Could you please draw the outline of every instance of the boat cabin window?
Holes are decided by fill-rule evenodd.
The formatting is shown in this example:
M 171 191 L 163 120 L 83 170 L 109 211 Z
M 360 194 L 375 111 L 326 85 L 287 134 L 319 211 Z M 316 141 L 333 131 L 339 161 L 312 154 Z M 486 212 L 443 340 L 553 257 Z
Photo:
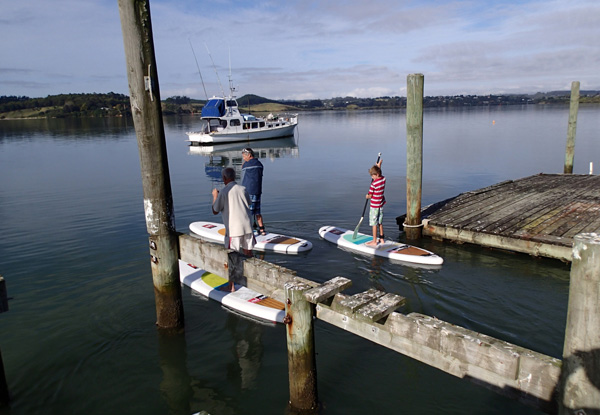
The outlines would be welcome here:
M 238 119 L 233 119 L 231 120 L 230 121 L 230 126 L 240 126 L 241 124 L 240 120 Z
M 227 126 L 227 122 L 226 120 L 214 119 L 210 119 L 209 121 L 210 131 L 212 132 L 222 128 L 226 128 Z
M 252 129 L 258 128 L 258 124 L 257 122 L 253 122 L 252 125 Z
M 237 107 L 238 105 L 236 101 L 234 100 L 227 100 L 226 104 L 228 108 L 229 107 Z
M 259 126 L 260 128 L 265 127 L 265 122 L 263 121 L 262 120 L 259 124 Z

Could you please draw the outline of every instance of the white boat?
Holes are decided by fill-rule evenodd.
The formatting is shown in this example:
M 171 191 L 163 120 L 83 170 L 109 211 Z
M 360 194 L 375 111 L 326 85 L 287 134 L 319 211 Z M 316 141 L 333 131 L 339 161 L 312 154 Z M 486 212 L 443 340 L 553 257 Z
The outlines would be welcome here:
M 194 145 L 214 144 L 286 137 L 294 134 L 294 130 L 298 122 L 298 114 L 270 114 L 266 117 L 257 117 L 253 115 L 240 113 L 237 101 L 231 96 L 227 98 L 215 97 L 208 100 L 201 113 L 202 123 L 199 131 L 187 132 L 188 137 L 187 141 Z

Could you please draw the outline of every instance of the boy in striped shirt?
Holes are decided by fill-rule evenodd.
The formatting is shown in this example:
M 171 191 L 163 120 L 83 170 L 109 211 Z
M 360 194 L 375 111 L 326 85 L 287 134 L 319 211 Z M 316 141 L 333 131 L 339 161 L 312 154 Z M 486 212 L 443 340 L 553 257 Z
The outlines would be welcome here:
M 372 180 L 368 193 L 365 198 L 370 199 L 369 224 L 373 230 L 373 240 L 366 243 L 365 245 L 376 247 L 380 243 L 384 243 L 385 236 L 384 235 L 382 220 L 383 220 L 383 205 L 386 203 L 384 195 L 385 185 L 386 180 L 382 173 L 381 168 L 382 160 L 381 160 L 369 170 Z M 377 231 L 379 227 L 379 240 L 377 237 Z

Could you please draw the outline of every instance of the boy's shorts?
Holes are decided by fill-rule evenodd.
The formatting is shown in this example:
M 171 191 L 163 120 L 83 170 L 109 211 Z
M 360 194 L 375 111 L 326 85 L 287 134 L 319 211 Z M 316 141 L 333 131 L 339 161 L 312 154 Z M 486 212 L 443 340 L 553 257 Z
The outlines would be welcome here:
M 256 244 L 256 240 L 253 233 L 249 233 L 241 236 L 231 237 L 225 239 L 225 248 L 234 250 L 239 252 L 243 252 L 244 248 L 251 251 Z
M 369 215 L 369 225 L 371 226 L 375 226 L 381 224 L 382 224 L 383 216 L 383 207 L 381 208 L 370 208 Z
M 260 195 L 250 195 L 250 202 L 251 200 L 250 209 L 252 215 L 260 215 L 261 213 L 261 199 Z

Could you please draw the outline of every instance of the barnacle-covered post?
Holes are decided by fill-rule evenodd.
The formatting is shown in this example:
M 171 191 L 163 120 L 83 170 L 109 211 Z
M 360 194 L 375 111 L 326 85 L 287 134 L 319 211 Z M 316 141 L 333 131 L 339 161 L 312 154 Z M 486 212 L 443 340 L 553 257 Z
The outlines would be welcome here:
M 8 385 L 6 379 L 3 362 L 1 350 L 0 351 L 0 408 L 8 405 L 10 400 L 9 396 Z M 0 274 L 0 313 L 8 311 L 8 298 L 6 288 L 6 284 L 4 278 Z
M 564 174 L 573 174 L 574 156 L 575 146 L 576 130 L 580 93 L 580 81 L 573 81 L 571 88 L 570 107 L 568 125 L 567 140 L 564 169 Z
M 149 248 L 155 295 L 158 327 L 167 329 L 183 327 L 184 318 L 178 267 L 178 241 L 175 229 L 174 212 L 161 107 L 157 69 L 154 51 L 149 0 L 118 0 L 123 36 L 132 114 L 139 148 L 147 230 L 149 234 Z
M 424 74 L 411 74 L 407 76 L 407 108 L 406 112 L 407 168 L 407 213 L 404 224 L 404 231 L 408 239 L 416 239 L 420 238 L 422 234 L 421 211 L 422 179 L 423 143 L 423 108 Z
M 561 379 L 561 393 L 559 397 L 559 413 L 563 415 L 570 414 L 595 414 L 600 413 L 600 313 L 598 306 L 600 302 L 600 235 L 595 233 L 585 233 L 574 236 L 572 265 L 571 266 L 569 294 Z
M 286 314 L 284 321 L 286 325 L 288 356 L 288 361 L 290 396 L 290 406 L 296 410 L 307 410 L 316 409 L 318 404 L 317 389 L 316 366 L 313 317 L 314 313 L 314 305 L 307 301 L 304 296 L 304 292 L 311 288 L 307 283 L 291 281 L 285 284 Z

